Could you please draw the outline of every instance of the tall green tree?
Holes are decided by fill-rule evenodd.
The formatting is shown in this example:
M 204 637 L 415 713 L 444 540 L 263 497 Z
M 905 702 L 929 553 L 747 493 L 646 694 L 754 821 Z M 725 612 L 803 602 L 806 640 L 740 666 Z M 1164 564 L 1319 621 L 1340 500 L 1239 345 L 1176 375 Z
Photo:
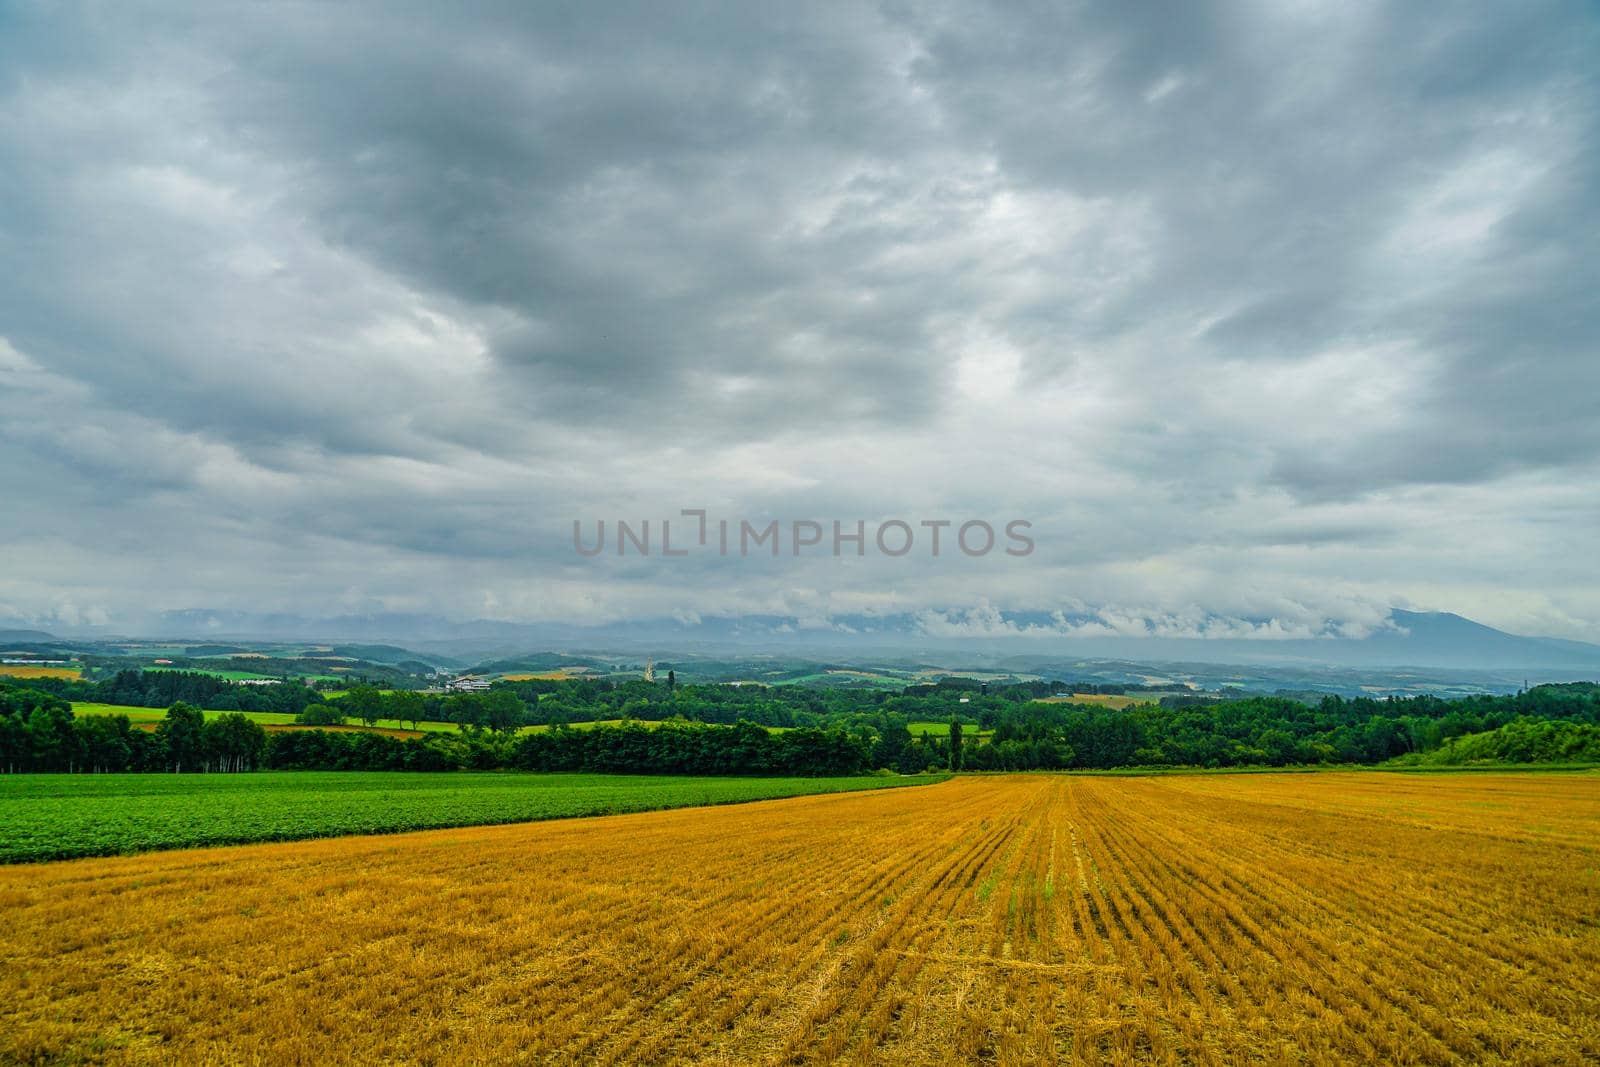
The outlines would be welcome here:
M 904 715 L 891 714 L 885 717 L 876 743 L 874 755 L 876 765 L 883 768 L 892 768 L 903 772 L 922 769 L 908 764 L 907 755 L 912 744 L 912 737 Z
M 123 772 L 129 769 L 132 753 L 130 720 L 125 715 L 101 716 L 96 715 L 77 720 L 77 727 L 84 753 L 87 769 L 95 773 Z
M 74 770 L 79 760 L 80 737 L 74 728 L 74 716 L 69 706 L 60 701 L 49 701 L 34 708 L 28 718 L 26 728 L 34 769 L 43 771 Z
M 317 703 L 308 705 L 296 715 L 295 723 L 307 725 L 344 725 L 345 715 L 334 705 Z
M 480 694 L 472 694 L 462 693 L 449 696 L 445 702 L 443 712 L 447 721 L 454 722 L 465 732 L 471 732 L 484 726 L 486 714 L 484 700 Z
M 180 700 L 171 706 L 156 731 L 166 754 L 166 763 L 177 773 L 199 770 L 204 758 L 204 715 L 202 711 Z
M 959 771 L 962 766 L 963 727 L 959 718 L 952 718 L 950 725 L 950 753 L 949 766 L 951 771 Z
M 522 725 L 525 707 L 523 703 L 511 689 L 497 688 L 488 694 L 483 703 L 485 724 L 492 730 L 499 732 L 513 731 Z
M 231 711 L 205 723 L 203 733 L 207 754 L 218 770 L 225 772 L 239 772 L 253 770 L 261 761 L 268 741 L 264 729 L 241 713 Z
M 373 686 L 361 684 L 353 687 L 348 691 L 343 699 L 343 706 L 349 715 L 359 719 L 371 728 L 384 716 L 385 701 L 382 693 Z
M 24 721 L 19 715 L 0 713 L 0 772 L 11 773 L 27 769 L 31 756 L 29 737 Z
M 391 694 L 387 701 L 390 717 L 403 722 L 409 722 L 414 731 L 425 715 L 426 704 L 421 694 L 406 689 Z

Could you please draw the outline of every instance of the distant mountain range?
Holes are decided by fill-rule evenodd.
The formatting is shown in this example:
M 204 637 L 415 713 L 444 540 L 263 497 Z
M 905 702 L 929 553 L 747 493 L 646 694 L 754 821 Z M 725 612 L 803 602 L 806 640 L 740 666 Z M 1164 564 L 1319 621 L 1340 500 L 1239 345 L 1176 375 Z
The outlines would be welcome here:
M 8 646 L 15 644 L 31 644 L 48 643 L 56 641 L 56 637 L 49 632 L 31 629 L 0 629 L 0 644 Z
M 1300 639 L 1072 636 L 1066 632 L 1094 618 L 1045 613 L 987 612 L 975 623 L 970 614 L 861 616 L 835 616 L 820 622 L 774 615 L 645 620 L 594 626 L 513 623 L 487 620 L 453 621 L 426 615 L 354 615 L 325 619 L 194 610 L 164 614 L 145 636 L 185 641 L 252 640 L 384 643 L 465 658 L 511 655 L 537 650 L 648 652 L 658 656 L 713 651 L 817 655 L 834 658 L 890 652 L 947 657 L 957 651 L 993 657 L 1017 654 L 1111 658 L 1132 661 L 1388 667 L 1410 666 L 1470 670 L 1554 670 L 1600 674 L 1600 645 L 1561 639 L 1513 635 L 1451 614 L 1393 610 L 1388 626 L 1359 639 L 1331 635 Z M 38 630 L 0 630 L 0 643 L 47 643 L 59 640 Z
M 1600 667 L 1600 645 L 1563 639 L 1512 635 L 1452 613 L 1423 613 L 1395 610 L 1390 615 L 1398 630 L 1380 632 L 1342 647 L 1352 658 L 1346 662 L 1358 664 L 1406 664 L 1469 667 L 1554 667 L 1587 668 Z

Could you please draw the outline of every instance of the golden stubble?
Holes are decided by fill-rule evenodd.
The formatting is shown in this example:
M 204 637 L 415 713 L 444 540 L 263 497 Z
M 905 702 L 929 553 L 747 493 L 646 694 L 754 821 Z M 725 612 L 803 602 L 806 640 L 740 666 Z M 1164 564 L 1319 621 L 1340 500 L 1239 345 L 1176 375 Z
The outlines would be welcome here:
M 345 1059 L 429 1062 L 1334 1063 L 1593 1062 L 1600 1054 L 1600 775 L 1435 775 L 1325 774 L 1136 778 L 980 777 L 928 787 L 584 820 L 190 851 L 0 869 L 0 1058 L 11 1060 L 322 1063 Z

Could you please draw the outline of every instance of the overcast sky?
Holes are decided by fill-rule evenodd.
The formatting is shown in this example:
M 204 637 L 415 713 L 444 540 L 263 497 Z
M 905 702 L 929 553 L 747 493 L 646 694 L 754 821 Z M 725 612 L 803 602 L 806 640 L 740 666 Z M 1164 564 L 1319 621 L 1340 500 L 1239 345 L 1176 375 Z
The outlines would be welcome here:
M 314 615 L 386 611 L 534 621 L 783 612 L 817 623 L 842 612 L 950 610 L 980 629 L 997 609 L 1057 610 L 1129 633 L 1363 633 L 1396 606 L 1450 610 L 1516 631 L 1600 640 L 1600 17 L 1591 3 L 848 4 L 416 5 L 6 3 L 0 17 L 0 624 L 134 626 L 155 611 L 198 607 Z M 1033 555 L 853 557 L 582 559 L 572 550 L 572 520 L 660 519 L 697 506 L 733 520 L 1030 519 Z

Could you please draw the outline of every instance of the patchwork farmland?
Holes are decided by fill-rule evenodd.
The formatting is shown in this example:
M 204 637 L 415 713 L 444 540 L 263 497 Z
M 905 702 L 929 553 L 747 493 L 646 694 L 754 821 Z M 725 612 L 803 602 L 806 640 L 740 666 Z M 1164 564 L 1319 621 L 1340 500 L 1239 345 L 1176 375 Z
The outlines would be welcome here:
M 1101 778 L 1051 776 L 963 777 L 933 786 L 582 820 L 85 860 L 1 869 L 0 1060 L 320 1062 L 360 1047 L 369 1058 L 452 1062 L 1194 1062 L 1587 1063 L 1600 1053 L 1600 776 L 1593 774 L 1326 774 Z
M 68 679 L 75 680 L 81 677 L 83 671 L 78 667 L 20 664 L 0 664 L 0 679 L 28 680 L 42 678 Z

